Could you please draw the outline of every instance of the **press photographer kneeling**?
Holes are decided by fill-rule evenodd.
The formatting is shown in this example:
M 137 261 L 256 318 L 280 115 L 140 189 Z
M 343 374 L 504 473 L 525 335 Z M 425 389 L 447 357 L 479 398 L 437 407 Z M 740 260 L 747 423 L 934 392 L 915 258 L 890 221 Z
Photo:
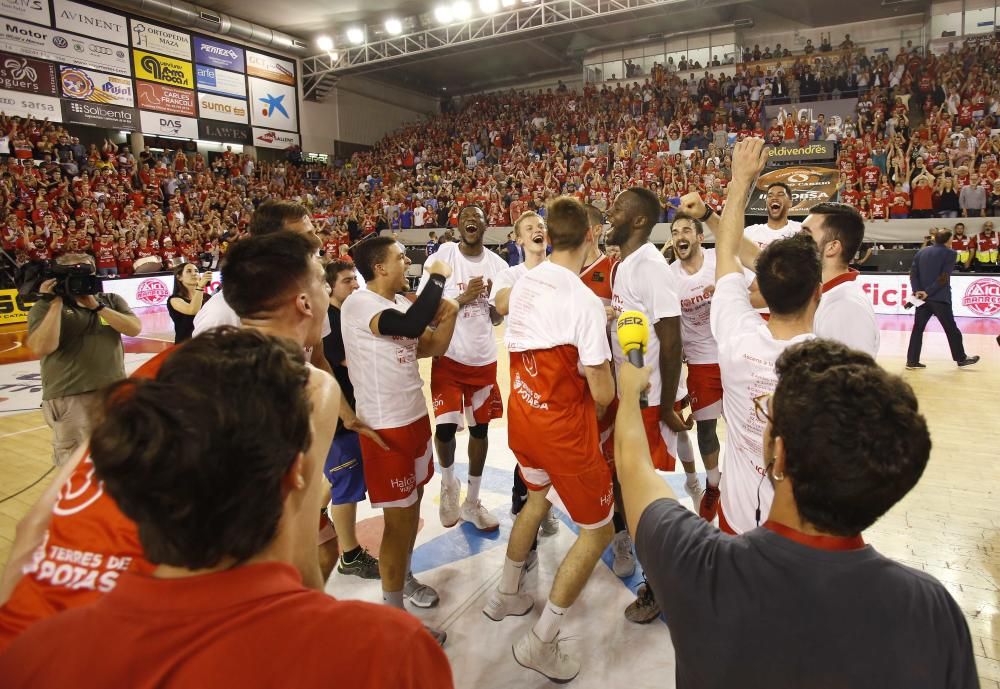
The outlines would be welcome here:
M 62 255 L 45 273 L 37 290 L 39 299 L 29 310 L 27 346 L 41 357 L 43 415 L 52 432 L 53 458 L 56 465 L 62 465 L 89 436 L 92 408 L 96 401 L 96 392 L 107 385 L 125 377 L 123 345 L 121 335 L 136 336 L 142 331 L 141 323 L 120 295 L 100 292 L 101 281 L 97 277 L 93 258 L 85 253 Z

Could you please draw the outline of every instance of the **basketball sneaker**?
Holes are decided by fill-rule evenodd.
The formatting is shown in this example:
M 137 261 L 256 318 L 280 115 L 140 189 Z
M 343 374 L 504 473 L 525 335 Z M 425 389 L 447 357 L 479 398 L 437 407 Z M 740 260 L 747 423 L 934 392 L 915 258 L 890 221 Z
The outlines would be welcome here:
M 522 616 L 531 611 L 534 605 L 534 601 L 531 595 L 521 592 L 509 594 L 501 593 L 498 589 L 494 589 L 484 606 L 483 613 L 489 618 L 495 621 L 500 621 L 507 616 Z
M 643 582 L 639 587 L 637 593 L 637 599 L 627 607 L 624 614 L 627 620 L 639 624 L 647 624 L 656 619 L 660 613 L 660 608 L 650 587 L 647 582 Z
M 551 510 L 542 521 L 540 527 L 540 535 L 544 537 L 552 536 L 558 533 L 559 525 L 559 519 L 554 515 Z
M 708 522 L 713 522 L 717 515 L 719 501 L 721 494 L 719 488 L 707 484 L 702 498 L 699 510 L 699 515 Z
M 352 562 L 346 562 L 343 555 L 340 556 L 337 569 L 341 574 L 348 575 L 357 576 L 363 579 L 379 579 L 380 577 L 378 560 L 369 553 L 366 549 L 362 548 L 360 553 Z
M 461 513 L 459 503 L 461 488 L 461 484 L 457 479 L 449 483 L 442 479 L 440 496 L 439 515 L 442 526 L 449 528 L 457 524 L 460 519 Z
M 436 606 L 439 602 L 439 597 L 436 591 L 431 587 L 420 582 L 413 576 L 412 572 L 408 572 L 407 576 L 404 583 L 404 597 L 413 605 L 419 608 L 431 608 Z
M 564 651 L 561 647 L 561 640 L 557 638 L 547 643 L 540 640 L 533 630 L 529 630 L 526 634 L 517 641 L 512 647 L 514 658 L 521 666 L 538 672 L 553 682 L 562 683 L 568 682 L 575 678 L 579 672 L 581 665 L 578 659 Z
M 692 499 L 694 511 L 700 514 L 700 507 L 705 491 L 701 486 L 700 482 L 692 483 L 688 481 L 685 481 L 684 489 L 688 496 Z
M 489 532 L 496 531 L 499 527 L 499 521 L 482 506 L 481 501 L 477 500 L 474 503 L 467 500 L 463 502 L 460 511 L 460 519 L 473 525 L 480 531 Z M 442 507 L 444 504 L 444 493 L 442 490 Z
M 445 643 L 447 638 L 447 634 L 445 631 L 436 629 L 431 627 L 427 625 L 424 625 L 425 630 L 432 636 L 439 645 L 443 647 Z
M 614 535 L 611 546 L 614 558 L 612 568 L 615 575 L 621 578 L 626 578 L 634 574 L 636 566 L 636 560 L 633 551 L 631 538 L 626 531 L 620 531 Z

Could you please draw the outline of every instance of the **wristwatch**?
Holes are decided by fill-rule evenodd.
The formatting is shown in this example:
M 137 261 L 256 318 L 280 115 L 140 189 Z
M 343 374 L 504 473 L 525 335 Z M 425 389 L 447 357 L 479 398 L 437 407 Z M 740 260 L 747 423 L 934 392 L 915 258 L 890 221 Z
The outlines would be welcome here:
M 699 217 L 699 221 L 703 223 L 707 222 L 709 218 L 713 215 L 714 211 L 711 207 L 706 207 L 706 211 L 700 219 Z
M 98 313 L 102 310 L 106 308 L 106 304 L 99 303 L 97 307 L 90 310 L 94 313 Z

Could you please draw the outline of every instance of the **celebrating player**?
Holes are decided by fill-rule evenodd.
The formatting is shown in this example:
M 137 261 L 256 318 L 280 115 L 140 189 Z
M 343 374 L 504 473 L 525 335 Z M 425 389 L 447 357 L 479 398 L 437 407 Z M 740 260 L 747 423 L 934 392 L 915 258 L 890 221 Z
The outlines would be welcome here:
M 496 381 L 497 350 L 493 327 L 503 319 L 488 302 L 493 279 L 508 267 L 504 261 L 483 246 L 483 239 L 487 226 L 483 210 L 476 205 L 466 205 L 460 213 L 458 227 L 461 242 L 444 244 L 434 255 L 435 260 L 449 265 L 451 272 L 445 283 L 444 298 L 455 298 L 460 307 L 454 334 L 445 354 L 432 360 L 431 391 L 436 422 L 435 445 L 442 474 L 439 514 L 443 526 L 451 527 L 460 520 L 469 522 L 481 531 L 494 531 L 499 528 L 499 521 L 483 507 L 479 498 L 480 486 L 488 448 L 488 428 L 490 420 L 502 416 L 502 401 Z M 459 507 L 460 483 L 454 476 L 455 434 L 465 426 L 467 420 L 469 424 L 469 455 L 468 489 L 466 500 Z M 428 283 L 431 274 L 425 272 L 418 293 Z
M 529 489 L 527 503 L 515 519 L 499 586 L 488 600 L 483 612 L 493 620 L 529 613 L 535 603 L 530 594 L 519 592 L 521 575 L 537 530 L 549 507 L 547 492 L 554 486 L 572 519 L 580 526 L 579 535 L 558 570 L 546 606 L 536 624 L 512 646 L 516 662 L 555 681 L 570 681 L 580 672 L 580 660 L 562 649 L 558 635 L 563 617 L 579 595 L 611 537 L 612 485 L 610 470 L 599 448 L 597 420 L 614 398 L 614 383 L 609 365 L 610 351 L 606 336 L 606 314 L 600 301 L 578 278 L 593 238 L 584 207 L 575 199 L 561 196 L 547 206 L 548 234 L 554 251 L 549 260 L 526 273 L 512 289 L 506 343 L 510 355 L 509 442 Z
M 437 592 L 415 579 L 408 566 L 415 541 L 423 488 L 434 472 L 430 427 L 417 358 L 445 355 L 455 327 L 458 304 L 441 296 L 451 268 L 438 261 L 429 266 L 430 278 L 414 304 L 400 294 L 408 288 L 406 269 L 410 262 L 392 237 L 375 237 L 361 243 L 355 251 L 355 263 L 367 284 L 367 289 L 356 291 L 344 301 L 341 310 L 341 324 L 350 376 L 355 392 L 358 416 L 377 431 L 389 448 L 385 449 L 365 436 L 360 437 L 365 479 L 372 506 L 384 509 L 385 528 L 378 558 L 384 602 L 402 609 L 404 597 L 418 607 L 432 607 L 440 601 Z M 446 634 L 432 631 L 442 644 Z M 437 329 L 427 327 L 437 319 Z

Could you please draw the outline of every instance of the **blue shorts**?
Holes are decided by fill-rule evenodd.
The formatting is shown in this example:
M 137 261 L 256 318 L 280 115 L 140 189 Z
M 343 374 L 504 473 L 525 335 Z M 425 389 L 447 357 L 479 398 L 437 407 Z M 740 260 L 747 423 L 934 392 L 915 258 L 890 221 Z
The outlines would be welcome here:
M 350 504 L 363 501 L 366 497 L 366 490 L 359 437 L 357 433 L 347 432 L 334 438 L 324 466 L 324 473 L 331 484 L 331 500 L 334 505 Z

